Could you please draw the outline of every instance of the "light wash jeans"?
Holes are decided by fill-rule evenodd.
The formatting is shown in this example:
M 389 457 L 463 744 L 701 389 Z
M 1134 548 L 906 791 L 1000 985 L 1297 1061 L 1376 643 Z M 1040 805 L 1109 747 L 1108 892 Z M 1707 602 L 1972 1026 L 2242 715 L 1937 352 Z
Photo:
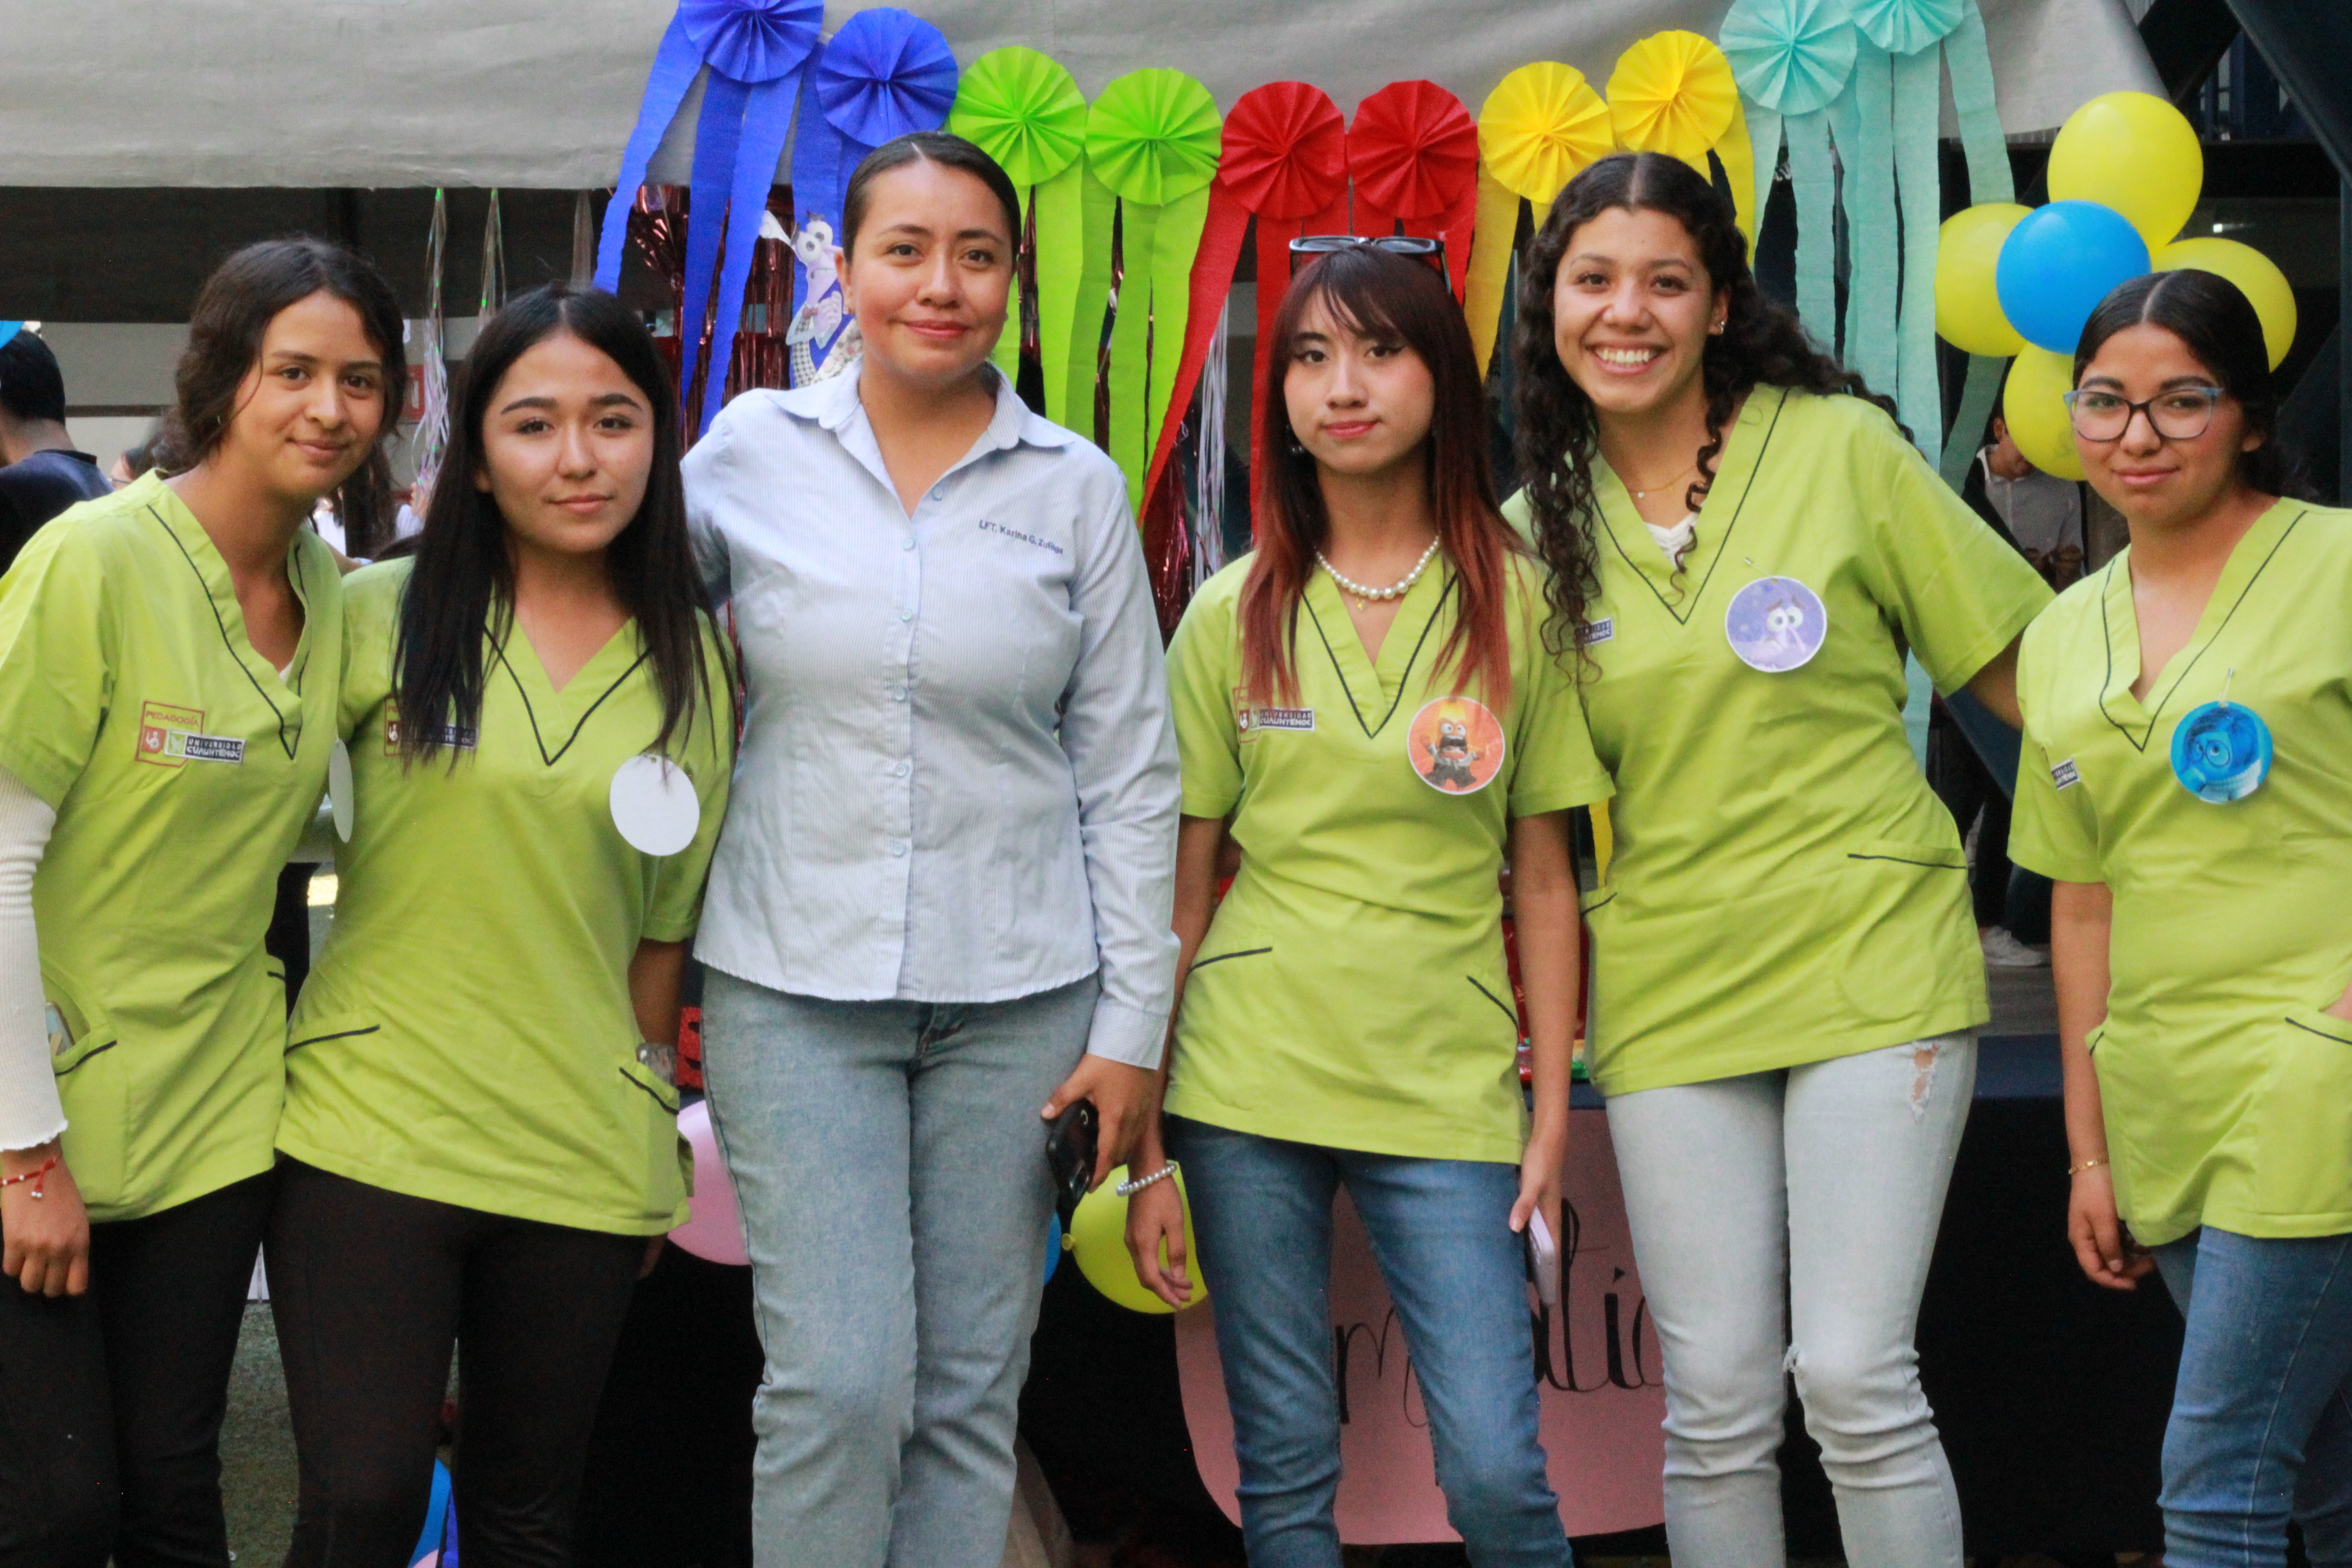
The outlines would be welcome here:
M 1039 1109 L 1083 1055 L 1098 987 L 1096 978 L 1000 1004 L 840 1003 L 785 994 L 711 969 L 705 990 L 705 1068 L 713 1121 L 743 1215 L 766 1369 L 755 1402 L 754 1560 L 760 1568 L 998 1568 L 1014 1489 L 1017 1403 L 1038 1310 L 1052 1194 Z
M 1507 1223 L 1519 1187 L 1516 1166 L 1494 1163 L 1403 1158 L 1276 1141 L 1169 1116 L 1169 1150 L 1183 1167 L 1203 1277 L 1213 1281 L 1216 1336 L 1235 1428 L 1243 1529 L 1250 1568 L 1339 1568 L 1341 1556 L 1333 1508 L 1340 1473 L 1340 1424 L 1328 1295 L 1334 1196 L 1344 1182 L 1361 1216 L 1404 1331 L 1426 1410 L 1449 1519 L 1478 1568 L 1568 1568 L 1571 1553 L 1544 1468 L 1521 1243 Z
M 2352 1565 L 2352 1236 L 2289 1239 L 2256 1238 L 2210 1227 L 2154 1249 L 2164 1280 L 2188 1322 L 2174 1402 L 2163 1447 L 2163 1496 L 2167 1568 L 2275 1568 L 2284 1563 L 2289 1512 L 2302 1526 L 2308 1560 L 2317 1568 Z
M 1974 1088 L 1975 1038 L 1957 1034 L 1773 1072 L 1612 1096 L 1606 1104 L 1643 1291 L 1663 1350 L 1666 1397 L 1664 1498 L 1670 1553 L 1688 1568 L 1779 1568 L 1787 1561 L 1776 1453 L 1782 1440 L 1787 1374 L 1792 1371 L 1836 1500 L 1847 1561 L 1858 1568 L 1960 1568 L 1961 1529 L 1954 1482 L 1916 1373 L 1914 1331 L 1948 1181 Z

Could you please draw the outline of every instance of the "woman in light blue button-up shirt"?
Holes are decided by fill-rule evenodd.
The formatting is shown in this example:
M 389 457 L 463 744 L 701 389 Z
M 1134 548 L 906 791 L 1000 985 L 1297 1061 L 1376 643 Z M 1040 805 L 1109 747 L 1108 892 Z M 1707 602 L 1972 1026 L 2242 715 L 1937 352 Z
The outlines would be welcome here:
M 1097 448 L 1030 413 L 986 359 L 1004 324 L 1020 204 L 1001 169 L 961 139 L 925 133 L 886 145 L 859 166 L 845 200 L 843 288 L 866 343 L 862 363 L 826 383 L 738 397 L 687 459 L 689 510 L 715 599 L 731 605 L 748 692 L 739 772 L 700 925 L 709 1094 L 744 1215 L 767 1363 L 757 1411 L 756 1561 L 860 1568 L 995 1568 L 1013 1486 L 1013 1436 L 1053 1210 L 1040 1112 L 1089 1098 L 1104 1121 L 1097 1176 L 1123 1155 L 1149 1100 L 1171 1003 L 1177 945 L 1170 929 L 1178 777 L 1158 628 L 1122 474 Z

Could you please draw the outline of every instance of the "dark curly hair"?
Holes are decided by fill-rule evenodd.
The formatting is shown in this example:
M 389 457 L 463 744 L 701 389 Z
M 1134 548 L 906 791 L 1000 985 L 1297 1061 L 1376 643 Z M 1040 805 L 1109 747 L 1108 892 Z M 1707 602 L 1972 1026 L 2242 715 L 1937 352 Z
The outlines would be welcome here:
M 1580 642 L 1588 603 L 1599 591 L 1597 531 L 1601 524 L 1591 475 L 1599 427 L 1593 405 L 1564 368 L 1555 342 L 1554 291 L 1559 267 L 1578 229 L 1607 210 L 1655 211 L 1675 218 L 1691 237 L 1711 295 L 1728 298 L 1725 329 L 1706 341 L 1703 359 L 1707 434 L 1685 501 L 1696 511 L 1709 490 L 1727 426 L 1741 397 L 1758 384 L 1865 398 L 1895 417 L 1893 400 L 1871 393 L 1861 377 L 1813 345 L 1794 312 L 1765 298 L 1754 279 L 1732 205 L 1690 165 L 1659 153 L 1613 155 L 1587 168 L 1568 185 L 1532 242 L 1522 267 L 1514 333 L 1516 447 L 1539 555 L 1550 570 L 1546 641 L 1556 654 Z

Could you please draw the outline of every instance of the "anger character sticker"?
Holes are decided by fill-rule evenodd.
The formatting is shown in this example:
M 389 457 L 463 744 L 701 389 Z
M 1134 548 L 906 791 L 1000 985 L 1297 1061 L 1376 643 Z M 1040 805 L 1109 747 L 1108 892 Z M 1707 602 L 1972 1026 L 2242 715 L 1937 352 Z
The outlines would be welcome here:
M 1490 784 L 1500 771 L 1507 749 L 1503 727 L 1489 709 L 1475 700 L 1457 695 L 1431 700 L 1417 712 L 1407 732 L 1408 755 L 1414 771 L 1429 786 L 1454 796 L 1475 793 Z

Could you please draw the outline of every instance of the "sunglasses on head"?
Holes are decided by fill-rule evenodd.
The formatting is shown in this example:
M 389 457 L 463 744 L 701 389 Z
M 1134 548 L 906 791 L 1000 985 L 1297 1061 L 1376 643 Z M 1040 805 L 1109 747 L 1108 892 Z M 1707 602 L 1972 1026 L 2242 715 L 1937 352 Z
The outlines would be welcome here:
M 1410 258 L 1430 259 L 1442 274 L 1445 268 L 1444 243 L 1441 239 L 1410 236 L 1381 236 L 1327 235 L 1300 237 L 1290 241 L 1288 247 L 1291 273 L 1295 276 L 1304 257 L 1310 260 L 1320 256 L 1360 247 L 1368 247 Z

